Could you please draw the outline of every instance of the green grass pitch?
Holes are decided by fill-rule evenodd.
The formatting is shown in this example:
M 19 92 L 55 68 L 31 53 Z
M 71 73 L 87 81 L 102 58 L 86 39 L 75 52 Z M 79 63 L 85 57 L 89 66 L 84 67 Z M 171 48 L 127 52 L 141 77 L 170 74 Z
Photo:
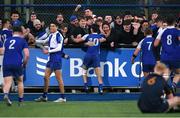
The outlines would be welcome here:
M 62 103 L 44 102 L 40 103 L 32 102 L 24 102 L 24 106 L 19 107 L 16 101 L 12 103 L 14 104 L 10 107 L 6 106 L 1 100 L 0 105 L 0 117 L 156 117 L 160 118 L 161 117 L 178 117 L 180 118 L 180 113 L 172 113 L 152 114 L 142 114 L 138 109 L 136 103 L 136 101 L 99 101 L 101 102 L 95 101 L 69 101 L 66 103 Z

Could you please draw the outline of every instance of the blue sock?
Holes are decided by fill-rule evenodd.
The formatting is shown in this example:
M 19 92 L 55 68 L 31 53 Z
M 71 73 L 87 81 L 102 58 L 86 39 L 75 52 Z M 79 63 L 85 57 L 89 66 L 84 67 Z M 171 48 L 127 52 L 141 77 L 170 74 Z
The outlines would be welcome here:
M 47 96 L 47 92 L 44 92 L 42 96 L 44 98 L 48 97 Z
M 84 83 L 84 87 L 87 88 L 88 86 L 88 84 L 86 83 Z
M 102 89 L 103 88 L 103 84 L 99 84 L 99 89 Z
M 21 99 L 19 96 L 19 102 L 23 102 L 23 96 Z
M 4 97 L 5 96 L 9 97 L 9 93 L 4 93 Z
M 61 94 L 61 98 L 64 99 L 65 98 L 64 94 Z

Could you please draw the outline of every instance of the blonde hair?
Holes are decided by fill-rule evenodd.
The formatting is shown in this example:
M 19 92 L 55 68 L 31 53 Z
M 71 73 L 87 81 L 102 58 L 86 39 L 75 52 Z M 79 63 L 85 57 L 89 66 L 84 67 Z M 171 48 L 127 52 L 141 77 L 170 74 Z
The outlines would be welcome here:
M 41 21 L 39 19 L 35 19 L 33 22 L 33 26 L 35 26 L 37 24 L 41 24 Z

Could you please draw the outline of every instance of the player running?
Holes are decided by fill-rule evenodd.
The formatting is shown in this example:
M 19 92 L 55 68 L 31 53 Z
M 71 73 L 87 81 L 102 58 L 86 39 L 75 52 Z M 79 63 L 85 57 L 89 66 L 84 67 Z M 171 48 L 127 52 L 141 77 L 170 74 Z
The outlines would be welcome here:
M 58 28 L 56 23 L 51 23 L 50 26 L 50 33 L 51 33 L 47 39 L 45 40 L 39 40 L 35 42 L 38 43 L 47 43 L 48 41 L 49 48 L 48 50 L 44 48 L 43 51 L 44 54 L 49 54 L 49 60 L 46 66 L 45 74 L 44 79 L 44 90 L 43 95 L 36 99 L 34 100 L 38 102 L 44 101 L 45 103 L 48 99 L 47 95 L 49 86 L 49 81 L 51 73 L 54 72 L 59 85 L 59 89 L 61 93 L 60 98 L 54 101 L 55 102 L 66 102 L 66 99 L 64 95 L 64 85 L 62 77 L 62 70 L 61 72 L 62 63 L 63 45 L 63 40 L 64 40 L 63 36 L 59 33 Z
M 179 30 L 174 27 L 175 19 L 174 21 L 173 17 L 168 17 L 166 21 L 168 26 L 163 30 L 159 33 L 154 43 L 155 48 L 156 47 L 161 43 L 162 47 L 161 56 L 160 58 L 162 62 L 166 64 L 169 69 L 175 74 L 173 80 L 172 87 L 175 88 L 178 83 L 177 79 L 175 78 L 180 78 L 180 53 L 179 55 L 180 49 L 180 30 Z
M 171 89 L 167 83 L 168 78 L 169 74 L 169 70 L 166 66 L 165 64 L 161 63 L 157 63 L 157 64 L 154 69 L 154 73 L 153 74 L 149 74 L 144 80 L 143 85 L 142 83 L 142 88 L 141 90 L 142 92 L 138 101 L 138 106 L 141 111 L 141 112 L 146 113 L 161 113 L 169 111 L 172 108 L 177 107 L 177 105 L 180 105 L 180 97 L 174 97 L 171 91 Z M 164 98 L 165 94 L 167 98 L 167 99 Z M 180 79 L 180 78 L 175 78 L 178 79 Z M 180 80 L 176 80 L 178 81 Z
M 12 104 L 11 100 L 9 98 L 9 93 L 13 80 L 13 78 L 16 78 L 18 82 L 18 88 L 19 100 L 19 104 L 20 106 L 23 101 L 24 88 L 23 81 L 23 69 L 26 65 L 28 61 L 29 56 L 29 52 L 28 45 L 26 41 L 23 37 L 23 33 L 21 27 L 14 27 L 13 30 L 13 36 L 9 38 L 7 38 L 4 44 L 4 49 L 5 49 L 4 53 L 3 64 L 3 69 L 4 85 L 3 89 L 4 95 L 4 101 L 8 104 L 6 105 L 11 106 Z M 24 51 L 24 59 L 23 56 L 22 51 L 23 53 Z
M 147 28 L 149 29 L 146 29 L 144 34 L 146 37 L 142 40 L 141 40 L 136 49 L 134 52 L 134 53 L 131 59 L 131 62 L 134 63 L 134 60 L 140 51 L 142 50 L 142 59 L 143 71 L 144 77 L 147 77 L 150 72 L 153 72 L 155 64 L 156 64 L 156 60 L 153 53 L 153 44 L 154 38 L 152 37 L 153 33 L 151 29 Z
M 88 92 L 87 73 L 87 71 L 89 67 L 93 67 L 97 76 L 99 84 L 99 86 L 98 90 L 100 94 L 103 94 L 103 83 L 101 75 L 100 62 L 100 43 L 106 41 L 106 39 L 101 36 L 103 35 L 98 34 L 99 30 L 99 29 L 98 25 L 94 24 L 90 27 L 91 34 L 84 35 L 81 39 L 81 37 L 77 37 L 75 40 L 75 42 L 81 42 L 85 41 L 85 44 L 87 47 L 86 55 L 84 57 L 82 69 L 83 71 L 82 73 L 84 82 L 84 86 L 85 92 Z

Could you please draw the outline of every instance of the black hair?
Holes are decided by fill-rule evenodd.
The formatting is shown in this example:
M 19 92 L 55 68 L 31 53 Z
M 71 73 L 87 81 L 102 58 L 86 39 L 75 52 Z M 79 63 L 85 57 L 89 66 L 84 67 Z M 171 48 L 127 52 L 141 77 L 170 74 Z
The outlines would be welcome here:
M 13 32 L 21 32 L 22 33 L 23 32 L 21 26 L 16 26 L 14 27 L 13 28 Z
M 90 27 L 91 30 L 92 28 L 93 32 L 97 33 L 101 32 L 99 30 L 99 26 L 96 24 L 92 24 Z
M 109 23 L 106 21 L 104 21 L 102 25 L 103 28 L 104 25 L 108 25 L 109 28 L 111 28 Z
M 8 19 L 3 19 L 2 22 L 3 25 L 8 22 L 10 22 L 10 20 Z
M 50 25 L 53 24 L 57 26 L 58 28 L 58 23 L 55 21 L 54 21 L 50 23 Z
M 12 11 L 11 14 L 12 17 L 12 14 L 18 14 L 20 17 L 20 13 L 19 12 L 15 10 L 16 11 Z
M 144 34 L 145 36 L 150 35 L 154 34 L 153 33 L 153 32 L 150 28 L 146 28 Z
M 167 25 L 173 25 L 175 21 L 175 18 L 172 16 L 167 16 L 166 19 Z

